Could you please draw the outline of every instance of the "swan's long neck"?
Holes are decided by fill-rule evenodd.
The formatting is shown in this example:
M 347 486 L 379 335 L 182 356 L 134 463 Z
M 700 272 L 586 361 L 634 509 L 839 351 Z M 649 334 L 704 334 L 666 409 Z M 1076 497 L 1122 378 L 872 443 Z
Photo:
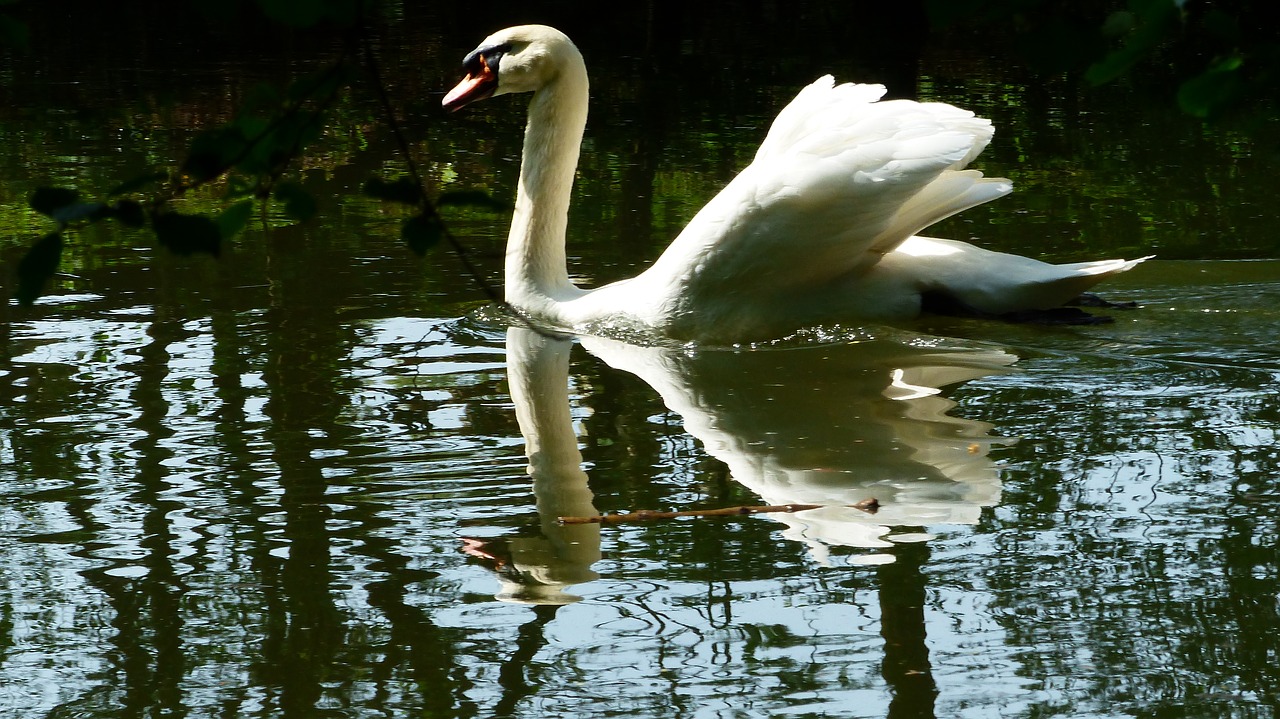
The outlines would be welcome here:
M 583 59 L 575 50 L 570 57 L 563 58 L 559 73 L 534 94 L 529 107 L 517 196 L 506 252 L 505 294 L 507 300 L 518 307 L 554 315 L 553 305 L 581 295 L 568 279 L 565 248 L 567 220 L 573 181 L 587 115 L 588 81 Z

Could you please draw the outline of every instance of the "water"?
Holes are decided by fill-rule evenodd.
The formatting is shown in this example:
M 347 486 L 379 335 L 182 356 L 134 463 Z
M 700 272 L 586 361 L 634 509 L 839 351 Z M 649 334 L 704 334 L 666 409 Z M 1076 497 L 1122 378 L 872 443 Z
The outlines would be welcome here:
M 1280 262 L 1220 258 L 1264 254 L 1274 236 L 1255 231 L 1261 198 L 1275 196 L 1251 153 L 1224 153 L 1220 137 L 1141 105 L 1048 100 L 1049 113 L 1030 112 L 1025 86 L 987 73 L 949 81 L 942 61 L 920 69 L 942 91 L 968 95 L 1017 141 L 993 146 L 985 167 L 1016 180 L 1016 195 L 953 223 L 947 234 L 1017 251 L 1073 257 L 1156 250 L 1160 258 L 1108 285 L 1108 294 L 1143 305 L 1102 326 L 1056 328 L 928 319 L 900 327 L 844 327 L 754 350 L 703 352 L 642 348 L 598 339 L 554 340 L 505 326 L 446 254 L 417 261 L 395 239 L 400 215 L 349 193 L 392 149 L 375 135 L 366 154 L 339 155 L 307 176 L 320 197 L 335 197 L 311 226 L 250 230 L 222 260 L 168 257 L 141 235 L 109 231 L 74 239 L 65 276 L 35 309 L 7 308 L 0 379 L 0 716 L 849 716 L 1274 717 L 1280 674 L 1280 491 L 1277 487 Z M 601 281 L 631 273 L 750 148 L 770 93 L 738 89 L 690 114 L 665 108 L 666 125 L 599 126 L 590 138 L 573 225 L 575 271 Z M 3 112 L 5 207 L 48 178 L 100 188 L 147 158 L 177 158 L 189 133 L 216 114 L 208 84 L 234 86 L 241 76 L 219 65 L 194 69 L 186 114 L 162 107 L 150 121 L 145 99 L 87 108 L 52 127 L 19 76 L 13 92 L 29 101 Z M 510 191 L 520 124 L 507 112 L 420 124 L 434 177 Z M 794 502 L 828 504 L 817 511 L 605 525 L 560 525 L 559 515 L 716 508 Z M 457 228 L 496 282 L 503 218 L 458 217 Z M 43 225 L 10 213 L 5 265 Z M 596 113 L 644 120 L 633 94 Z M 343 144 L 368 107 L 354 99 L 339 120 Z M 600 61 L 602 78 L 627 78 L 629 63 Z M 829 506 L 877 498 L 879 513 Z M 1178 174 L 1193 165 L 1205 181 L 1155 182 Z M 628 160 L 638 145 L 654 149 L 652 164 Z

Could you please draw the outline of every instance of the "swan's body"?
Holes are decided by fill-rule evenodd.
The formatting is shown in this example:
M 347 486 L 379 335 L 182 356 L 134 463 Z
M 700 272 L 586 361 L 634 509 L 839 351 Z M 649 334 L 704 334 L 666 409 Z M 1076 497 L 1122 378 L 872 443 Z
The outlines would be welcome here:
M 658 260 L 640 275 L 590 291 L 574 287 L 566 274 L 565 237 L 570 195 L 587 114 L 588 80 L 581 53 L 565 35 L 547 26 L 512 27 L 489 36 L 465 61 L 469 75 L 444 98 L 445 107 L 453 110 L 490 95 L 532 91 L 517 198 L 506 253 L 505 299 L 515 307 L 562 328 L 588 332 L 602 325 L 634 324 L 676 339 L 731 342 L 775 338 L 802 327 L 859 319 L 886 320 L 917 316 L 925 296 L 945 296 L 974 311 L 994 315 L 1061 306 L 1107 276 L 1127 270 L 1142 260 L 1111 260 L 1061 265 L 985 250 L 960 242 L 919 237 L 915 233 L 950 215 L 1009 193 L 1012 183 L 963 168 L 987 146 L 993 132 L 990 122 L 946 104 L 879 100 L 885 90 L 881 85 L 835 84 L 829 75 L 806 87 L 777 117 L 753 162 L 701 210 Z

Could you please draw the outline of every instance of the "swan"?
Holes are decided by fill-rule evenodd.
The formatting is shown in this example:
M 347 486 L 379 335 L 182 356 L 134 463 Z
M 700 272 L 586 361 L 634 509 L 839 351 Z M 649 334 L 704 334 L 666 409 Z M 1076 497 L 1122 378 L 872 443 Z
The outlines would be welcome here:
M 492 96 L 531 91 L 517 193 L 505 257 L 505 298 L 511 306 L 540 320 L 580 334 L 600 334 L 633 329 L 680 341 L 735 343 L 775 339 L 799 329 L 855 320 L 890 321 L 913 317 L 943 301 L 976 314 L 995 316 L 1062 306 L 1108 276 L 1128 270 L 1146 258 L 1056 265 L 915 233 L 955 213 L 1008 194 L 1013 184 L 965 167 L 986 147 L 994 131 L 989 121 L 944 103 L 881 99 L 886 89 L 878 84 L 836 84 L 828 74 L 806 87 L 778 114 L 752 162 L 695 216 L 664 253 L 640 275 L 590 290 L 578 288 L 568 278 L 565 250 L 567 215 L 588 106 L 588 77 L 582 54 L 565 34 L 545 25 L 523 25 L 494 32 L 463 60 L 465 76 L 441 101 L 448 112 Z

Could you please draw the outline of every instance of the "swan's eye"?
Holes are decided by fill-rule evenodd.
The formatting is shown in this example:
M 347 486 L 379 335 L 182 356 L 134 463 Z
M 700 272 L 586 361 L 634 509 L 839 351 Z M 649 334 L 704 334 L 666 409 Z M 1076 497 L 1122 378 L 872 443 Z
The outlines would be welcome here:
M 502 56 L 511 50 L 511 46 L 508 42 L 503 44 L 481 47 L 469 54 L 463 61 L 463 67 L 471 76 L 477 76 L 486 72 L 496 73 Z

